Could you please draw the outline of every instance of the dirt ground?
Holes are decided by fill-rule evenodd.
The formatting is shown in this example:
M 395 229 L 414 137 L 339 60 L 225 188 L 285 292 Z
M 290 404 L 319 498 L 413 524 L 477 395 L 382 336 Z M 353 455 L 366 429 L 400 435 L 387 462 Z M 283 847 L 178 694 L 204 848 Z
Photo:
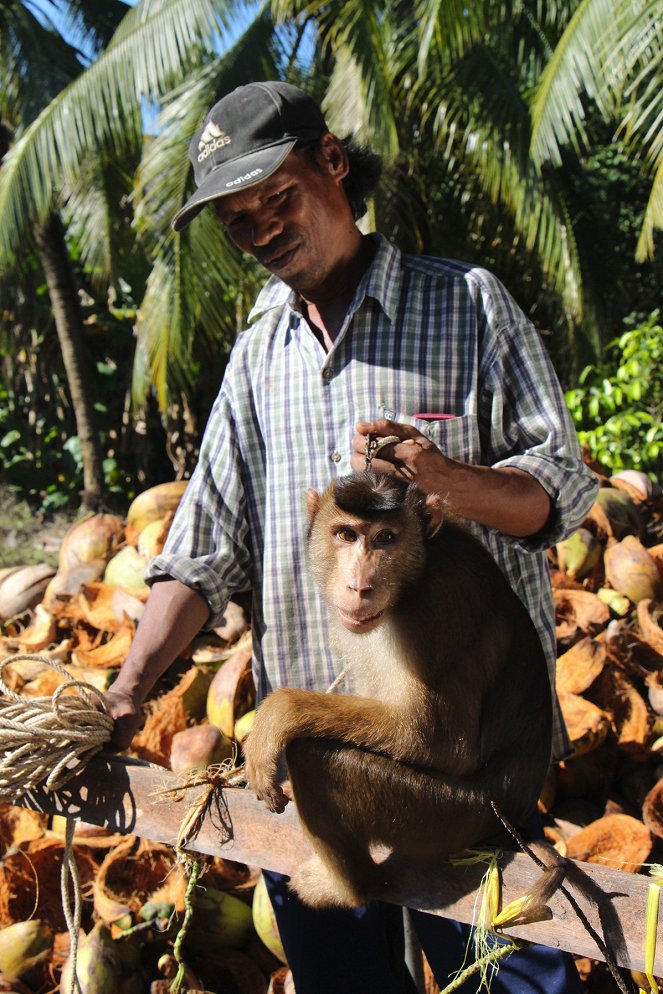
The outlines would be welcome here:
M 76 512 L 60 512 L 48 518 L 37 516 L 26 502 L 18 500 L 9 488 L 0 483 L 0 568 L 44 562 L 56 566 L 61 542 L 64 535 L 68 529 L 80 515 Z

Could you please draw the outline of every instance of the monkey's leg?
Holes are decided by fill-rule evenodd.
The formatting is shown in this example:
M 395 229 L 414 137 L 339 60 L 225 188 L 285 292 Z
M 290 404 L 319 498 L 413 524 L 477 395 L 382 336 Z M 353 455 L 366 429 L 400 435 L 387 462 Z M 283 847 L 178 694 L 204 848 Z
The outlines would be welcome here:
M 301 822 L 317 854 L 301 865 L 291 876 L 291 886 L 305 902 L 313 906 L 341 906 L 352 907 L 364 904 L 379 890 L 379 870 L 370 853 L 371 818 L 361 819 L 361 806 L 339 768 L 347 765 L 341 758 L 354 751 L 327 740 L 297 739 L 289 744 L 286 751 L 289 774 Z M 361 785 L 355 783 L 355 791 L 362 791 Z

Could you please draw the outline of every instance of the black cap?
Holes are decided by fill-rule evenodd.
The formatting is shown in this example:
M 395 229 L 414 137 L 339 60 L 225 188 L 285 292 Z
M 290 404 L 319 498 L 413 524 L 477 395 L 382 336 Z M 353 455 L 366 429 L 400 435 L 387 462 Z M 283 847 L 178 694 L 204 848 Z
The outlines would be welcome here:
M 191 142 L 189 156 L 193 164 L 197 191 L 174 216 L 172 226 L 175 231 L 181 231 L 202 209 L 210 201 L 260 183 L 278 169 L 298 141 L 314 140 L 322 135 L 327 129 L 322 113 L 314 101 L 300 89 L 288 83 L 272 81 L 253 83 L 239 87 L 216 103 L 207 114 L 202 127 Z

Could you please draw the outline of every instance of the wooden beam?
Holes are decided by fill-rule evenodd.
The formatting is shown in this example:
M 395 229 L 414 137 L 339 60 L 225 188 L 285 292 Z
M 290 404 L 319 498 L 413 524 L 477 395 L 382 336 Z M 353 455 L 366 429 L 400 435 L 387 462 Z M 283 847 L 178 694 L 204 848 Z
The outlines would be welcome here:
M 98 755 L 66 785 L 57 791 L 35 790 L 15 798 L 12 802 L 44 812 L 62 814 L 119 831 L 174 845 L 184 813 L 202 788 L 194 788 L 180 802 L 163 797 L 163 791 L 178 785 L 178 777 L 171 771 L 114 756 Z M 597 959 L 605 958 L 567 899 L 566 890 L 576 899 L 589 923 L 603 938 L 619 965 L 643 971 L 645 956 L 645 919 L 648 877 L 570 860 L 568 882 L 551 899 L 552 920 L 506 929 L 505 934 Z M 204 822 L 195 842 L 187 848 L 287 874 L 312 851 L 302 829 L 293 804 L 280 815 L 269 812 L 248 789 L 227 789 L 219 792 L 218 801 Z M 485 866 L 453 867 L 447 862 L 422 875 L 408 870 L 385 898 L 395 903 L 465 922 L 473 921 L 476 895 Z M 528 892 L 541 873 L 530 858 L 522 853 L 503 852 L 498 861 L 502 875 L 502 899 L 504 904 Z M 663 913 L 659 925 L 654 974 L 663 976 Z M 582 881 L 588 894 L 578 893 L 577 882 Z

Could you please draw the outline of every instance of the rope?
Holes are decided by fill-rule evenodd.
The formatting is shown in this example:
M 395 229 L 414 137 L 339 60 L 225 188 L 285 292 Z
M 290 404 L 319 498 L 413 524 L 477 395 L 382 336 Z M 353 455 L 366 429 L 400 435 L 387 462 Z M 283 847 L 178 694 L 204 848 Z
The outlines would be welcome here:
M 51 790 L 59 789 L 109 741 L 114 724 L 101 693 L 93 686 L 71 678 L 69 671 L 53 659 L 33 654 L 21 654 L 8 657 L 0 662 L 0 717 L 0 802 L 13 803 L 17 796 L 39 787 Z M 70 936 L 70 954 L 72 966 L 69 994 L 81 993 L 76 967 L 81 911 L 80 881 L 73 853 L 74 821 L 68 817 L 61 875 L 62 904 Z M 52 697 L 27 698 L 11 690 L 3 679 L 5 667 L 20 660 L 39 661 L 70 679 L 57 688 Z M 70 885 L 73 892 L 73 909 L 70 898 Z

